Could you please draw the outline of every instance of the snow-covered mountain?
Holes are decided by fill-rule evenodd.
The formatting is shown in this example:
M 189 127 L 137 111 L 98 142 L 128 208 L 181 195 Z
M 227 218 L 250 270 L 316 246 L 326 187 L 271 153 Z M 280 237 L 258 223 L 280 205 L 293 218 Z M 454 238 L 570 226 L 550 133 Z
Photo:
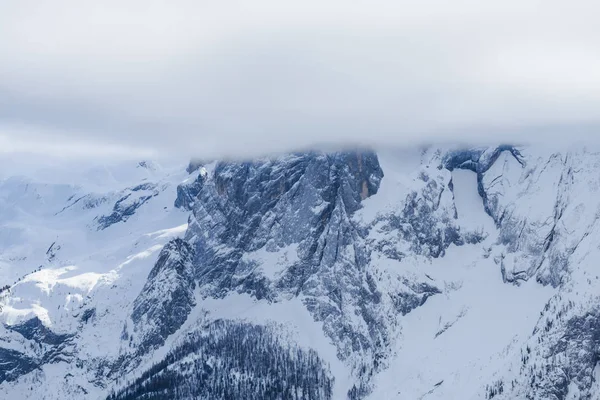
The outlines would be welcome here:
M 595 262 L 600 253 L 600 155 L 583 148 L 559 152 L 529 147 L 500 146 L 485 148 L 434 148 L 295 153 L 245 162 L 200 162 L 166 167 L 150 162 L 82 170 L 68 179 L 11 175 L 0 182 L 0 398 L 13 399 L 426 399 L 600 399 L 600 271 Z

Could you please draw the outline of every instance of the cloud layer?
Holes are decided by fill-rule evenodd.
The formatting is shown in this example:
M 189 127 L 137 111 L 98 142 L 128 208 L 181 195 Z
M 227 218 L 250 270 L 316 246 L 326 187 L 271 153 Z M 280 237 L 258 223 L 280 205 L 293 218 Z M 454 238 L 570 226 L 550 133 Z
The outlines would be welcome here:
M 179 0 L 169 1 L 89 1 L 10 0 L 3 2 L 0 18 L 0 141 L 4 151 L 28 149 L 78 155 L 91 153 L 180 154 L 187 156 L 241 156 L 328 144 L 408 144 L 431 141 L 480 141 L 595 140 L 600 124 L 600 27 L 596 20 L 600 7 L 596 1 L 511 0 L 495 2 L 457 0 L 322 2 L 311 0 L 293 3 L 270 0 L 215 2 Z

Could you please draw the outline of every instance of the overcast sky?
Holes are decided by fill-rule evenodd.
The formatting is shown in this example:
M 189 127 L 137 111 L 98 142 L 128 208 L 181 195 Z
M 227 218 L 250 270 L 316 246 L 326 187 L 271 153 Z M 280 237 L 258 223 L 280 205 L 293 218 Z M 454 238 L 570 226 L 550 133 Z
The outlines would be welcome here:
M 250 1 L 154 0 L 4 0 L 0 2 L 0 152 L 33 152 L 75 156 L 180 154 L 184 157 L 250 156 L 261 153 L 309 147 L 322 144 L 408 144 L 436 141 L 484 142 L 489 141 L 594 140 L 600 131 L 600 5 L 599 1 L 525 0 L 313 1 L 254 0 Z

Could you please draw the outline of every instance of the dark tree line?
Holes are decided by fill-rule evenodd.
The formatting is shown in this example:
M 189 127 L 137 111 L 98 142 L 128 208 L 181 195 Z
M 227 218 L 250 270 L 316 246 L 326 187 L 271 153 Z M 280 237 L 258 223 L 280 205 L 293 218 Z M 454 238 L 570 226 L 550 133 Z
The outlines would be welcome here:
M 166 357 L 124 388 L 110 395 L 106 400 L 181 400 L 185 399 L 212 400 L 226 399 L 269 400 L 327 400 L 332 398 L 333 379 L 330 375 L 328 369 L 315 351 L 302 349 L 279 340 L 272 328 L 244 323 L 220 320 L 213 323 L 204 330 L 190 334 L 183 343 L 168 353 Z
M 500 380 L 500 381 L 495 382 L 494 384 L 490 386 L 486 386 L 486 399 L 492 399 L 498 395 L 499 395 L 503 394 L 504 390 L 504 382 Z

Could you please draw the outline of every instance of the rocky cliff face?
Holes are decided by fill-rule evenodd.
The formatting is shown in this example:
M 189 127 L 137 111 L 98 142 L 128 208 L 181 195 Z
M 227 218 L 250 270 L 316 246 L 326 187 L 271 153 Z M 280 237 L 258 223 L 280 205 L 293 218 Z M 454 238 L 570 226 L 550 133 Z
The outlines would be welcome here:
M 110 195 L 80 193 L 69 196 L 49 221 L 61 227 L 80 199 L 109 198 L 80 209 L 91 248 L 102 243 L 102 256 L 89 249 L 78 257 L 66 238 L 48 264 L 1 292 L 4 322 L 0 345 L 0 393 L 34 399 L 41 393 L 30 385 L 45 387 L 61 382 L 48 398 L 151 398 L 172 397 L 227 398 L 234 386 L 236 397 L 259 389 L 264 398 L 326 398 L 396 398 L 400 399 L 469 398 L 543 399 L 596 398 L 600 355 L 598 328 L 598 275 L 594 261 L 596 255 L 600 157 L 583 149 L 560 153 L 510 146 L 470 149 L 430 149 L 396 152 L 351 151 L 332 153 L 309 152 L 243 162 L 194 162 L 170 181 L 158 179 L 115 191 Z M 187 218 L 188 225 L 173 227 L 173 221 Z M 202 392 L 182 381 L 202 383 Z M 263 361 L 248 365 L 244 360 L 251 356 Z M 152 217 L 152 230 L 144 224 Z
M 399 328 L 397 320 L 441 292 L 433 283 L 401 277 L 380 287 L 379 277 L 374 276 L 373 258 L 401 261 L 404 256 L 401 250 L 426 257 L 441 257 L 449 246 L 480 242 L 481 233 L 461 231 L 457 224 L 449 171 L 437 169 L 419 174 L 419 189 L 407 193 L 399 209 L 382 214 L 367 223 L 353 217 L 363 201 L 376 194 L 384 174 L 374 153 L 368 152 L 296 154 L 248 163 L 217 163 L 202 171 L 194 181 L 178 188 L 177 205 L 191 208 L 192 213 L 185 239 L 194 249 L 194 274 L 202 298 L 221 298 L 233 293 L 245 293 L 259 300 L 265 299 L 270 302 L 285 302 L 298 297 L 315 320 L 321 323 L 325 334 L 335 343 L 339 357 L 351 365 L 357 383 L 351 388 L 350 397 L 361 398 L 370 392 L 370 378 L 386 365 Z
M 164 344 L 166 338 L 174 333 L 183 325 L 192 309 L 196 305 L 194 295 L 195 283 L 193 267 L 193 250 L 189 244 L 180 239 L 173 239 L 163 248 L 155 265 L 151 271 L 141 293 L 134 301 L 131 317 L 134 324 L 133 331 L 139 332 L 140 342 L 135 344 L 139 353 L 143 354 Z M 123 333 L 128 336 L 126 328 Z
M 367 366 L 370 371 L 383 355 L 383 342 L 387 340 L 386 324 L 380 321 L 388 310 L 379 306 L 381 295 L 367 269 L 370 255 L 364 227 L 357 226 L 350 218 L 363 201 L 377 192 L 383 174 L 375 154 L 367 152 L 297 154 L 247 163 L 216 163 L 211 174 L 201 173 L 193 183 L 179 188 L 177 204 L 182 206 L 192 204 L 188 199 L 195 197 L 186 240 L 194 249 L 195 274 L 201 296 L 219 298 L 235 292 L 274 302 L 286 301 L 293 297 L 299 297 L 316 321 L 323 322 L 323 329 L 337 345 L 340 357 L 346 359 L 357 355 L 368 358 Z M 358 317 L 361 326 L 354 324 Z

